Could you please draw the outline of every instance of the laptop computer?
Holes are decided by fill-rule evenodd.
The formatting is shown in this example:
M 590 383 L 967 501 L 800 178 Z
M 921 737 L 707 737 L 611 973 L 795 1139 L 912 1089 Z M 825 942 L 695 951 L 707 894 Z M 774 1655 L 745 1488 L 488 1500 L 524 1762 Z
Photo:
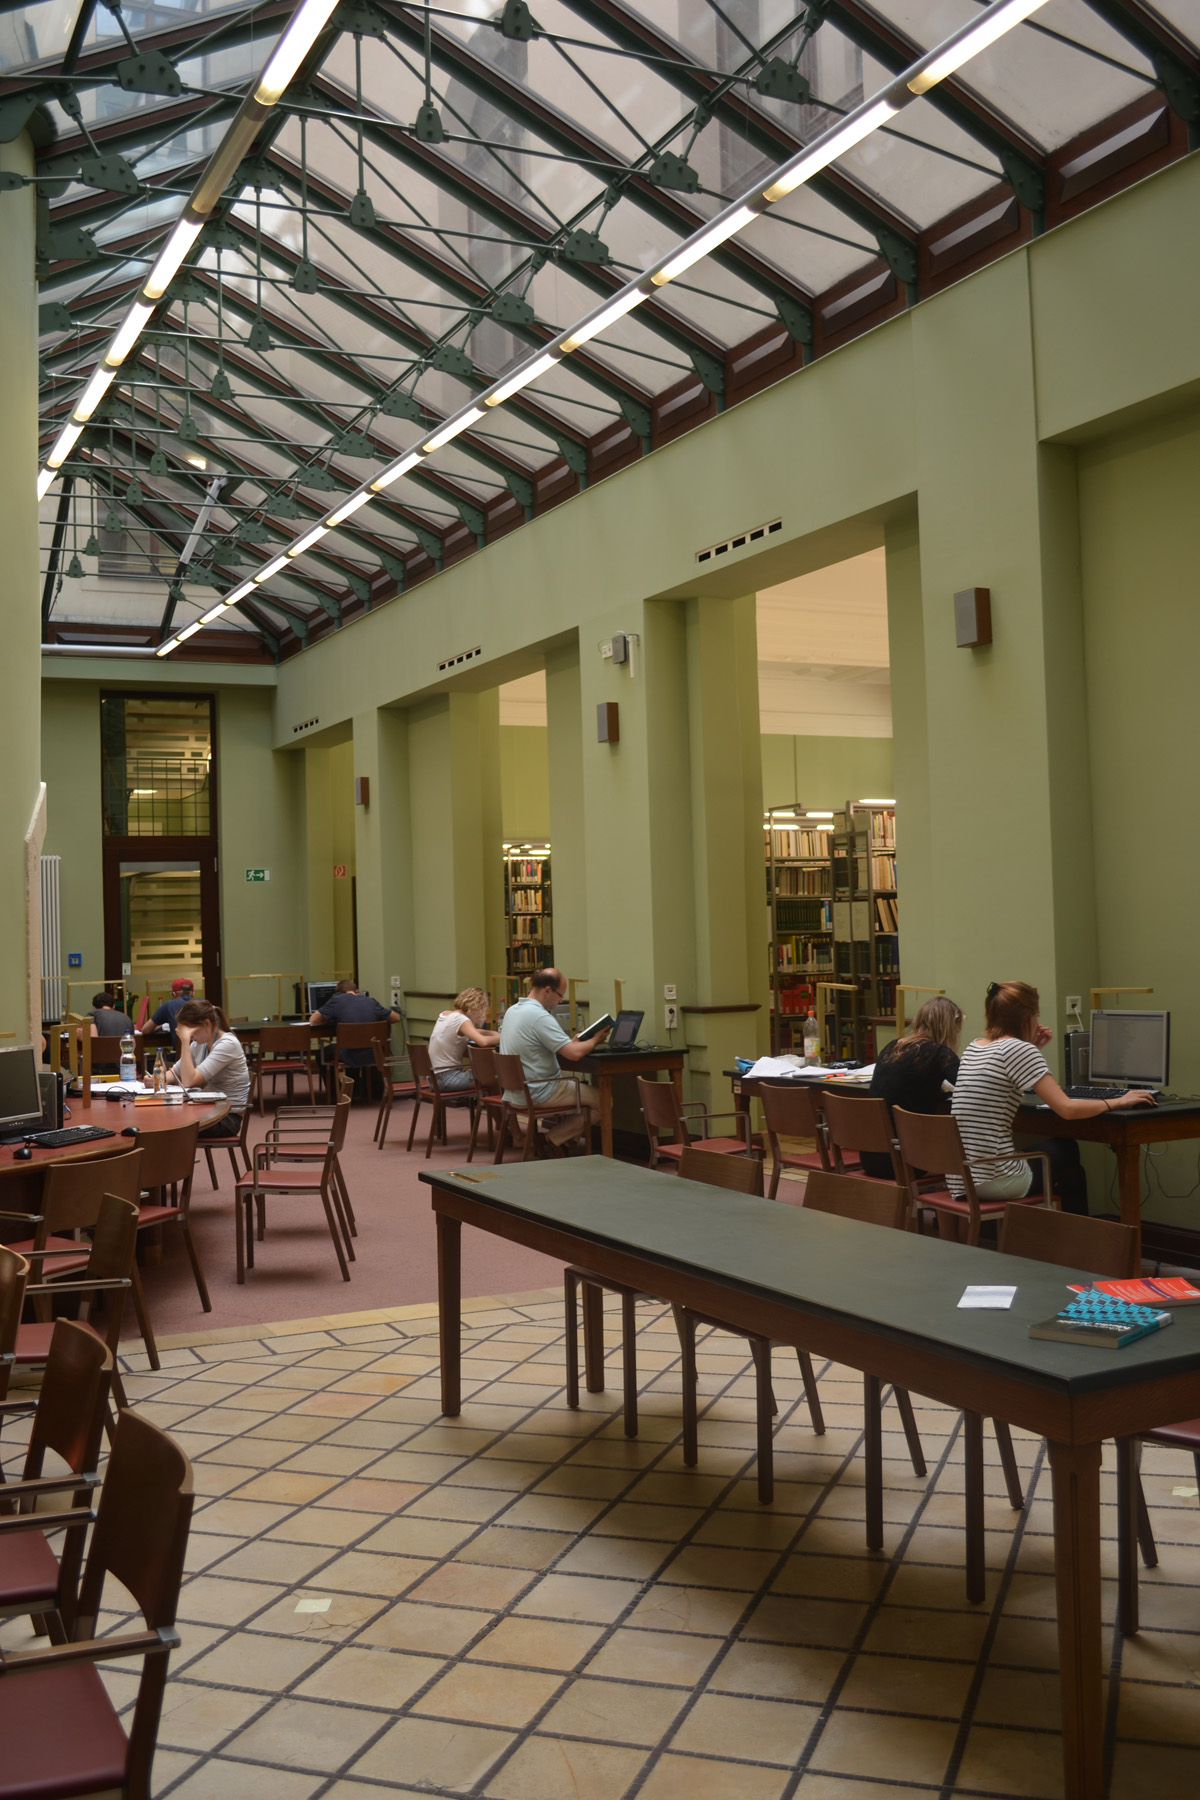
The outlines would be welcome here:
M 594 1056 L 625 1053 L 634 1048 L 644 1017 L 644 1011 L 629 1011 L 619 1013 L 607 1040 L 589 1053 Z

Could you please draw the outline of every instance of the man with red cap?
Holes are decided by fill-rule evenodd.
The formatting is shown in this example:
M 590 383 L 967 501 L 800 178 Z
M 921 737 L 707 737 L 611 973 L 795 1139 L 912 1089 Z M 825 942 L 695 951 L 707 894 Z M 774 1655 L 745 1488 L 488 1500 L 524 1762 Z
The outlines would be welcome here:
M 143 1034 L 146 1038 L 156 1033 L 169 1033 L 175 1052 L 179 1051 L 179 1041 L 175 1031 L 175 1022 L 179 1012 L 194 996 L 194 984 L 190 978 L 177 978 L 172 982 L 171 999 L 163 1002 L 154 1013 Z

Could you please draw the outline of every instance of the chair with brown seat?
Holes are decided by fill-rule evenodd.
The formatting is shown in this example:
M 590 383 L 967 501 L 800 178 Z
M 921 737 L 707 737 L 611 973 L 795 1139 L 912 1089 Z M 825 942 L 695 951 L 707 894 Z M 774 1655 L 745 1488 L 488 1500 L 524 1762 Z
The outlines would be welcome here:
M 254 1266 L 255 1224 L 259 1241 L 265 1239 L 267 1198 L 315 1196 L 320 1199 L 343 1281 L 351 1280 L 347 1259 L 356 1259 L 348 1223 L 342 1213 L 337 1185 L 337 1129 L 330 1128 L 320 1141 L 320 1164 L 288 1161 L 286 1139 L 279 1139 L 254 1145 L 252 1168 L 237 1182 L 235 1218 L 237 1283 L 244 1285 L 246 1270 Z M 338 1103 L 347 1116 L 351 1102 L 347 1099 Z
M 418 1084 L 412 1072 L 410 1056 L 397 1057 L 387 1055 L 388 1043 L 380 1038 L 375 1038 L 372 1043 L 375 1066 L 381 1085 L 381 1100 L 374 1131 L 374 1140 L 380 1150 L 384 1146 L 393 1105 L 396 1099 L 414 1099 Z
M 446 1142 L 446 1116 L 448 1107 L 468 1106 L 473 1118 L 476 1104 L 475 1089 L 442 1089 L 427 1046 L 413 1043 L 410 1047 L 410 1061 L 417 1083 L 407 1148 L 411 1152 L 420 1106 L 423 1101 L 431 1106 L 430 1126 L 425 1149 L 425 1159 L 430 1157 L 435 1136 L 442 1142 Z
M 861 1167 L 860 1153 L 864 1151 L 890 1157 L 892 1174 L 883 1180 L 905 1188 L 904 1172 L 889 1106 L 884 1099 L 863 1094 L 824 1093 L 822 1102 L 834 1172 L 870 1180 Z
M 180 1230 L 204 1312 L 212 1312 L 212 1305 L 190 1225 L 190 1203 L 199 1128 L 198 1122 L 180 1124 L 177 1128 L 144 1133 L 139 1141 L 142 1156 L 141 1185 L 150 1198 L 140 1206 L 139 1231 L 170 1225 Z M 139 1280 L 135 1284 L 134 1299 L 152 1370 L 161 1367 Z
M 249 1167 L 248 1131 L 252 1109 L 247 1105 L 241 1113 L 238 1129 L 227 1136 L 211 1135 L 199 1140 L 198 1148 L 204 1152 L 213 1189 L 217 1190 L 219 1186 L 213 1154 L 225 1149 L 230 1157 L 234 1180 Z
M 662 1160 L 677 1168 L 685 1149 L 689 1147 L 713 1154 L 729 1156 L 746 1156 L 751 1150 L 748 1117 L 745 1113 L 709 1113 L 696 1103 L 681 1103 L 671 1080 L 660 1082 L 637 1077 L 637 1088 L 650 1145 L 649 1168 L 656 1168 Z M 706 1129 L 714 1119 L 733 1118 L 737 1124 L 737 1136 L 708 1135 Z M 693 1136 L 693 1127 L 700 1128 Z
M 277 1162 L 308 1164 L 314 1167 L 323 1164 L 331 1139 L 333 1150 L 333 1185 L 331 1191 L 345 1240 L 357 1235 L 357 1222 L 341 1162 L 350 1115 L 352 1085 L 348 1080 L 336 1106 L 280 1107 L 263 1141 L 271 1148 L 272 1159 Z
M 701 1324 L 748 1340 L 756 1376 L 757 1480 L 759 1500 L 766 1504 L 773 1499 L 773 1417 L 777 1410 L 771 1380 L 771 1340 L 685 1306 L 675 1306 L 674 1311 L 682 1349 L 683 1424 L 683 1457 L 686 1465 L 695 1466 L 698 1461 L 698 1387 L 696 1361 L 696 1326 Z M 761 1160 L 717 1154 L 697 1147 L 685 1146 L 679 1169 L 681 1179 L 705 1183 L 748 1195 L 763 1195 L 763 1166 Z M 796 1350 L 814 1433 L 822 1436 L 825 1428 L 815 1373 L 809 1354 Z
M 104 1342 L 113 1359 L 111 1382 L 118 1409 L 124 1410 L 128 1404 L 117 1363 L 126 1297 L 131 1290 L 138 1229 L 138 1208 L 132 1201 L 105 1193 L 98 1207 L 86 1269 L 69 1277 L 30 1282 L 24 1291 L 27 1299 L 71 1300 L 77 1302 L 79 1322 Z M 19 1325 L 14 1346 L 15 1365 L 19 1370 L 45 1367 L 53 1338 L 54 1321 L 41 1319 Z M 50 1251 L 32 1252 L 28 1259 L 35 1269 L 54 1267 Z M 103 1296 L 103 1330 L 94 1322 L 97 1296 Z
M 468 1048 L 468 1056 L 475 1084 L 477 1100 L 473 1118 L 467 1158 L 468 1164 L 473 1160 L 480 1122 L 486 1117 L 488 1133 L 488 1148 L 494 1149 L 496 1133 L 502 1118 L 504 1106 L 503 1093 L 496 1069 L 495 1051 L 490 1047 L 471 1044 Z
M 809 1170 L 829 1170 L 832 1166 L 820 1095 L 812 1088 L 798 1083 L 790 1087 L 764 1087 L 760 1096 L 772 1166 L 768 1198 L 777 1199 L 782 1170 L 787 1167 Z M 814 1151 L 783 1151 L 780 1139 L 814 1139 Z
M 34 1414 L 21 1479 L 5 1484 L 0 1495 L 0 1618 L 30 1615 L 55 1642 L 65 1642 L 72 1627 L 87 1528 L 92 1519 L 88 1498 L 95 1485 L 113 1365 L 113 1355 L 95 1334 L 73 1320 L 57 1319 L 37 1399 L 0 1402 L 0 1417 Z M 36 1531 L 15 1524 L 18 1516 L 38 1509 L 43 1499 L 58 1493 L 67 1496 L 53 1512 L 39 1511 Z M 70 1474 L 47 1476 L 43 1469 L 47 1450 L 65 1462 Z M 57 1556 L 45 1533 L 62 1529 L 65 1534 Z
M 29 1260 L 8 1247 L 0 1246 L 0 1402 L 6 1397 L 15 1361 L 15 1348 L 30 1268 Z M 3 1481 L 3 1470 L 0 1466 L 0 1481 Z
M 495 1059 L 496 1073 L 502 1089 L 502 1107 L 493 1162 L 501 1163 L 511 1129 L 514 1144 L 521 1135 L 522 1161 L 531 1160 L 537 1145 L 539 1124 L 565 1120 L 578 1114 L 581 1120 L 578 1131 L 586 1153 L 590 1146 L 590 1116 L 583 1101 L 580 1077 L 564 1076 L 560 1079 L 572 1082 L 575 1090 L 575 1104 L 560 1100 L 550 1103 L 537 1102 L 532 1097 L 521 1057 L 496 1053 Z M 509 1092 L 522 1094 L 522 1099 L 515 1103 L 506 1099 Z
M 363 1064 L 347 1064 L 350 1068 L 361 1069 L 364 1077 L 364 1098 L 369 1095 L 369 1072 L 376 1068 L 374 1045 L 379 1042 L 386 1048 L 390 1046 L 391 1023 L 387 1018 L 383 1020 L 342 1022 L 337 1025 L 335 1055 L 330 1064 L 329 1089 L 331 1095 L 337 1093 L 337 1072 L 342 1064 L 344 1051 L 365 1051 L 370 1052 L 370 1060 Z
M 68 1644 L 5 1653 L 0 1684 L 0 1800 L 31 1800 L 31 1796 L 120 1796 L 122 1800 L 150 1800 L 152 1768 L 170 1654 L 180 1641 L 174 1626 L 193 1503 L 192 1473 L 186 1455 L 165 1433 L 134 1413 L 123 1412 L 117 1427 L 80 1588 L 76 1619 Z M 135 1655 L 143 1659 L 136 1701 L 130 1714 L 128 1736 L 96 1665 Z M 96 1636 L 106 1580 L 110 1575 L 136 1601 L 146 1629 Z M 31 1530 L 37 1528 L 37 1515 L 28 1515 Z
M 263 1025 L 259 1036 L 258 1053 L 253 1066 L 253 1080 L 260 1116 L 265 1112 L 265 1080 L 271 1078 L 273 1095 L 277 1093 L 279 1077 L 285 1078 L 288 1102 L 294 1099 L 294 1083 L 298 1076 L 307 1080 L 310 1103 L 315 1101 L 312 1028 L 306 1024 Z
M 940 1234 L 976 1245 L 984 1222 L 998 1223 L 1009 1204 L 1056 1209 L 1049 1157 L 1040 1152 L 1014 1152 L 1012 1157 L 966 1158 L 957 1120 L 948 1114 L 917 1114 L 895 1106 L 892 1111 L 905 1179 L 915 1207 L 932 1209 L 937 1214 Z M 1017 1201 L 981 1198 L 977 1192 L 974 1170 L 986 1179 L 989 1166 L 1010 1161 L 1042 1163 L 1042 1192 Z M 965 1189 L 961 1198 L 939 1183 L 944 1176 L 959 1180 Z
M 807 1180 L 804 1201 L 805 1209 L 884 1228 L 905 1230 L 909 1223 L 910 1201 L 906 1187 L 865 1177 L 816 1171 Z M 871 1550 L 883 1547 L 882 1378 L 864 1373 L 866 1542 Z M 924 1478 L 927 1469 L 909 1392 L 893 1383 L 892 1393 L 899 1413 L 914 1474 Z

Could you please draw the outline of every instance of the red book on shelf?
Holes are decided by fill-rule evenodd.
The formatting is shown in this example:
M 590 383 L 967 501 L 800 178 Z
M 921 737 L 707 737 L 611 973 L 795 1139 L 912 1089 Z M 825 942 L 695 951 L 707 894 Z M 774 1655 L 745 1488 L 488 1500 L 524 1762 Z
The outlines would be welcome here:
M 1099 1280 L 1091 1283 L 1091 1290 L 1129 1303 L 1167 1307 L 1200 1303 L 1200 1289 L 1182 1277 L 1149 1277 L 1120 1280 Z M 1082 1292 L 1086 1290 L 1072 1284 L 1072 1291 Z

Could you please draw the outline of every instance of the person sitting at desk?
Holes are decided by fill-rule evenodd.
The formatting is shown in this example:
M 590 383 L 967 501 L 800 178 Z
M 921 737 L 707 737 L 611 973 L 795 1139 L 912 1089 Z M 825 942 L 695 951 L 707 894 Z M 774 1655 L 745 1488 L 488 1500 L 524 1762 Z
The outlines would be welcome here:
M 401 1015 L 394 1010 L 390 1011 L 368 995 L 359 993 L 356 983 L 348 978 L 338 982 L 335 992 L 310 1015 L 309 1024 L 313 1026 L 382 1021 L 398 1022 Z M 359 1071 L 374 1066 L 374 1053 L 369 1045 L 359 1048 L 343 1048 L 337 1055 L 348 1069 Z M 324 1060 L 333 1055 L 332 1049 L 322 1053 Z M 354 1078 L 357 1085 L 361 1077 L 356 1073 Z
M 168 1072 L 168 1082 L 177 1082 L 185 1088 L 209 1088 L 226 1095 L 230 1110 L 226 1116 L 201 1129 L 200 1137 L 232 1137 L 240 1130 L 241 1120 L 249 1100 L 250 1076 L 241 1042 L 229 1029 L 220 1009 L 208 1001 L 192 999 L 182 1006 L 175 1020 L 175 1028 L 180 1048 L 179 1059 Z
M 432 1066 L 442 1092 L 464 1090 L 474 1087 L 474 1075 L 466 1059 L 468 1043 L 491 1049 L 500 1043 L 500 1032 L 485 1029 L 490 1004 L 488 996 L 476 986 L 458 993 L 451 1010 L 440 1012 L 430 1035 L 428 1047 Z
M 176 1019 L 183 1007 L 192 1001 L 194 994 L 194 983 L 188 978 L 178 978 L 172 982 L 171 998 L 160 1005 L 153 1014 L 149 1024 L 144 1028 L 143 1036 L 148 1037 L 158 1033 L 169 1034 L 174 1048 L 178 1051 L 180 1042 L 175 1029 Z
M 958 1123 L 968 1161 L 981 1164 L 975 1186 L 980 1199 L 1022 1199 L 1042 1194 L 1042 1166 L 1016 1159 L 1011 1127 L 1023 1092 L 1030 1089 L 1059 1116 L 1068 1119 L 1098 1117 L 1103 1111 L 1153 1102 L 1153 1096 L 1133 1088 L 1110 1099 L 1073 1099 L 1066 1094 L 1050 1072 L 1042 1052 L 1053 1036 L 1040 1022 L 1038 990 L 1023 982 L 991 983 L 985 999 L 986 1032 L 963 1052 L 951 1110 Z M 1050 1158 L 1052 1184 L 1065 1210 L 1086 1215 L 1089 1211 L 1086 1177 L 1075 1140 L 1055 1138 L 1040 1141 L 1032 1147 Z M 962 1183 L 949 1178 L 950 1192 L 962 1195 Z
M 929 1114 L 950 1112 L 951 1095 L 959 1070 L 958 1043 L 964 1015 L 956 1003 L 944 996 L 934 996 L 919 1009 L 908 1032 L 888 1043 L 878 1055 L 869 1090 L 871 1096 L 885 1099 L 890 1107 L 900 1106 L 905 1111 Z M 895 1178 L 891 1157 L 881 1152 L 864 1151 L 859 1154 L 864 1174 L 889 1182 Z
M 132 1035 L 135 1029 L 133 1021 L 127 1013 L 117 1009 L 113 994 L 106 990 L 94 995 L 91 1030 L 92 1037 L 120 1037 L 127 1034 Z
M 586 1041 L 569 1036 L 552 1014 L 566 996 L 566 979 L 557 968 L 548 967 L 533 974 L 530 993 L 507 1008 L 500 1028 L 499 1047 L 501 1054 L 520 1056 L 527 1079 L 530 1096 L 539 1107 L 560 1101 L 572 1111 L 545 1134 L 552 1143 L 562 1143 L 579 1134 L 584 1119 L 576 1108 L 576 1085 L 561 1075 L 560 1062 L 580 1062 L 607 1034 L 607 1026 Z M 599 1115 L 599 1102 L 585 1092 L 582 1096 L 588 1115 L 589 1129 Z M 514 1105 L 524 1102 L 524 1093 L 505 1091 L 505 1100 Z

